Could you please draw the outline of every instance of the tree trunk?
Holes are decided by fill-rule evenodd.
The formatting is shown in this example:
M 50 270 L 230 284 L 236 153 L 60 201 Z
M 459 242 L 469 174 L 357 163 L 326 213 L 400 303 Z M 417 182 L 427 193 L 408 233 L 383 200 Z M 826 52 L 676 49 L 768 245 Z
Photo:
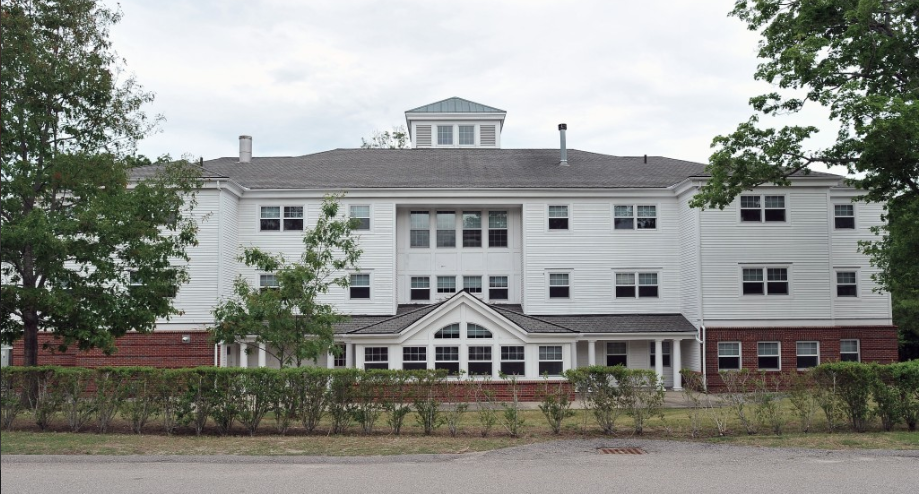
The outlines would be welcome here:
M 24 353 L 24 357 L 23 366 L 38 366 L 38 324 L 37 317 L 26 316 L 23 321 L 24 325 L 23 345 Z

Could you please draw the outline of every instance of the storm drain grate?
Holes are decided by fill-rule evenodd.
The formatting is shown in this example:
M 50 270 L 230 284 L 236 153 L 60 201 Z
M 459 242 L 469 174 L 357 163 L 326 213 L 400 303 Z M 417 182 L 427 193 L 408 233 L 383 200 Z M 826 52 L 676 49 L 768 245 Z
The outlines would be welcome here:
M 598 448 L 598 452 L 601 454 L 634 454 L 634 455 L 647 453 L 643 449 L 639 448 Z

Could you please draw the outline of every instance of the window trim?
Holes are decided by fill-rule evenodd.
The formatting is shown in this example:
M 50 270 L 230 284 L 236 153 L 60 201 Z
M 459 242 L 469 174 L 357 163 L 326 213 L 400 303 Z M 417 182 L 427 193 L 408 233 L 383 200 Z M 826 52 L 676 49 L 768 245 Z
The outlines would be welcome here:
M 661 299 L 660 291 L 661 286 L 660 272 L 657 270 L 613 270 L 613 299 Z M 656 283 L 653 285 L 641 285 L 641 275 L 654 275 Z M 631 287 L 634 291 L 633 296 L 619 296 L 617 292 L 618 287 Z M 618 275 L 633 275 L 633 282 L 631 285 L 621 284 L 618 283 Z M 644 296 L 641 295 L 641 286 L 650 287 L 656 287 L 656 294 L 653 296 L 648 295 Z
M 607 341 L 605 347 L 606 365 L 609 366 L 609 356 L 624 357 L 624 363 L 622 363 L 623 367 L 628 367 L 629 359 L 629 341 Z M 612 353 L 611 349 L 614 345 L 618 345 L 620 344 L 624 346 L 624 351 L 621 353 Z M 613 364 L 616 365 L 621 365 L 619 364 Z
M 508 344 L 499 346 L 499 355 L 497 356 L 499 364 L 499 369 L 507 375 L 503 365 L 504 363 L 517 364 L 522 364 L 523 373 L 514 375 L 522 376 L 526 376 L 526 345 L 518 344 Z M 521 349 L 521 357 L 518 359 L 504 359 L 504 348 L 517 348 Z
M 436 210 L 434 213 L 435 241 L 435 248 L 440 249 L 456 249 L 459 247 L 457 241 L 457 217 L 462 215 L 457 215 L 457 211 L 451 210 Z M 453 224 L 451 228 L 441 228 L 439 222 L 440 215 L 453 215 Z M 441 245 L 441 232 L 452 232 L 452 241 L 453 245 Z
M 408 245 L 409 249 L 431 249 L 431 212 L 427 210 L 409 210 L 408 213 L 409 240 Z M 415 214 L 422 214 L 427 215 L 427 228 L 414 228 L 412 221 L 412 216 Z M 414 245 L 414 237 L 413 233 L 416 232 L 427 232 L 427 241 L 426 245 Z
M 832 202 L 833 222 L 833 231 L 847 231 L 856 232 L 858 229 L 858 224 L 855 203 L 850 202 L 848 203 L 842 203 Z M 841 216 L 837 214 L 836 209 L 839 206 L 847 206 L 851 208 L 852 212 L 852 216 Z M 852 218 L 852 227 L 839 227 L 836 220 L 841 218 Z
M 368 272 L 357 272 L 355 273 L 349 273 L 349 277 L 348 296 L 349 300 L 364 301 L 373 301 L 373 292 L 372 287 L 373 281 L 372 274 Z M 367 297 L 354 297 L 353 294 L 352 288 L 354 288 L 353 279 L 356 276 L 367 276 L 367 285 L 357 285 L 357 288 L 367 287 Z
M 280 286 L 275 273 L 260 272 L 257 274 L 258 280 L 258 286 L 260 291 L 269 290 L 279 290 Z M 263 284 L 263 279 L 266 279 L 268 277 L 273 277 L 275 281 L 275 284 Z
M 503 210 L 487 210 L 488 215 L 487 224 L 485 228 L 487 239 L 489 249 L 494 248 L 510 248 L 510 215 L 509 210 L 505 209 Z M 491 228 L 491 218 L 493 213 L 495 214 L 500 213 L 504 214 L 505 225 L 504 228 Z M 491 231 L 504 232 L 505 245 L 492 245 Z M 483 240 L 483 247 L 484 245 L 484 238 Z M 484 210 L 483 212 L 483 218 L 484 216 Z
M 571 230 L 572 208 L 570 204 L 548 204 L 546 207 L 546 231 L 554 233 L 563 232 L 570 232 Z M 551 216 L 552 208 L 565 208 L 565 216 Z M 564 219 L 564 227 L 559 227 L 553 228 L 551 224 L 553 219 Z
M 461 242 L 459 242 L 462 246 L 463 249 L 479 249 L 485 247 L 485 241 L 483 233 L 483 210 L 462 210 L 459 214 L 460 232 Z M 466 214 L 471 215 L 478 215 L 479 223 L 479 228 L 466 228 L 465 220 Z M 466 231 L 471 232 L 478 232 L 478 246 L 473 245 L 466 246 Z
M 485 294 L 484 289 L 483 276 L 474 274 L 462 274 L 462 291 L 478 296 L 483 297 Z M 467 279 L 478 279 L 478 287 L 473 287 L 467 286 Z M 470 288 L 477 288 L 479 291 L 471 291 Z
M 427 351 L 427 345 L 407 345 L 402 347 L 402 369 L 405 370 L 416 370 L 427 369 L 428 356 Z M 406 359 L 406 350 L 415 351 L 421 350 L 417 353 L 423 354 L 424 360 Z M 407 362 L 411 367 L 408 369 L 405 366 Z
M 358 232 L 372 232 L 373 230 L 374 223 L 372 219 L 373 214 L 373 209 L 372 204 L 360 203 L 355 204 L 348 204 L 348 215 L 349 219 L 355 218 L 361 220 L 366 218 L 368 227 L 366 229 L 356 228 L 352 229 L 353 231 Z M 366 217 L 358 216 L 354 216 L 353 211 L 353 207 L 364 207 L 368 208 Z
M 815 367 L 820 364 L 820 342 L 817 340 L 801 340 L 795 342 L 796 352 L 796 361 L 795 366 L 797 370 L 804 370 L 810 368 Z M 816 354 L 801 354 L 799 347 L 801 343 L 812 343 L 816 344 Z M 812 366 L 801 367 L 799 361 L 801 357 L 816 357 L 816 363 Z
M 449 368 L 446 368 L 448 371 L 448 375 L 452 376 L 456 376 L 460 375 L 461 367 L 461 345 L 458 344 L 454 345 L 444 344 L 434 346 L 434 353 L 433 357 L 434 361 L 434 369 L 444 368 L 445 367 L 438 367 L 438 364 L 451 364 Z M 438 360 L 438 350 L 442 352 L 446 349 L 453 349 L 456 353 L 456 360 Z M 452 372 L 453 363 L 455 364 L 456 372 Z
M 342 350 L 337 354 L 332 353 L 333 363 L 333 368 L 342 368 L 347 367 L 347 353 L 348 345 L 345 343 L 336 343 L 333 345 Z
M 786 193 L 773 193 L 759 192 L 757 193 L 747 193 L 738 195 L 736 200 L 737 208 L 737 214 L 736 219 L 738 224 L 745 225 L 760 225 L 758 226 L 768 225 L 777 226 L 781 225 L 790 226 L 790 211 L 791 211 L 789 198 L 790 194 Z M 784 219 L 780 221 L 775 220 L 769 221 L 766 220 L 766 209 L 776 210 L 781 208 L 766 208 L 766 197 L 783 197 L 783 203 Z M 743 209 L 752 209 L 742 207 L 742 197 L 759 197 L 759 221 L 743 220 Z
M 717 370 L 735 371 L 743 368 L 743 357 L 742 348 L 743 350 L 742 342 L 738 341 L 717 341 L 716 346 Z M 721 350 L 721 344 L 737 344 L 737 355 L 722 355 Z M 722 367 L 721 362 L 722 358 L 737 358 L 737 367 Z
M 494 353 L 493 346 L 489 345 L 470 345 L 466 347 L 467 365 L 466 371 L 469 376 L 489 376 L 493 375 L 494 371 L 495 356 Z M 474 363 L 479 364 L 488 364 L 489 370 L 487 373 L 482 372 L 473 373 L 470 366 Z M 473 352 L 474 348 L 477 351 L 487 349 L 487 353 L 489 354 L 489 359 L 473 359 Z
M 435 141 L 437 147 L 456 147 L 456 141 L 454 133 L 454 124 L 435 124 L 435 128 L 436 136 Z M 449 129 L 450 139 L 450 143 L 441 143 L 441 129 Z
M 781 341 L 767 341 L 757 341 L 757 369 L 765 371 L 782 371 L 782 356 Z M 762 344 L 773 344 L 777 345 L 777 351 L 776 355 L 766 355 L 761 352 L 760 345 Z M 762 367 L 760 359 L 763 358 L 773 358 L 773 357 L 777 359 L 777 367 Z
M 431 289 L 430 276 L 409 276 L 409 282 L 408 286 L 409 290 L 409 300 L 412 301 L 416 300 L 423 301 L 431 301 Z M 414 298 L 414 290 L 421 290 L 423 289 L 427 291 L 427 298 Z M 419 280 L 424 279 L 428 282 L 426 287 L 413 287 L 413 281 L 417 279 Z
M 764 299 L 768 297 L 791 297 L 793 293 L 792 290 L 792 264 L 740 264 L 739 277 L 739 297 L 760 297 Z M 744 293 L 744 283 L 755 283 L 752 281 L 748 282 L 744 281 L 743 272 L 747 270 L 759 270 L 762 276 L 762 280 L 758 283 L 762 283 L 763 293 Z M 769 269 L 785 269 L 785 280 L 772 280 L 773 284 L 783 282 L 787 285 L 787 293 L 769 293 Z
M 457 124 L 456 129 L 457 130 L 456 135 L 456 146 L 461 147 L 476 147 L 476 124 Z M 472 130 L 472 144 L 464 144 L 462 141 L 462 127 L 470 127 Z
M 570 270 L 546 270 L 546 283 L 547 289 L 546 294 L 547 300 L 551 301 L 556 300 L 571 300 L 573 297 L 573 291 L 572 287 L 573 283 L 573 272 Z M 567 278 L 567 285 L 552 285 L 552 275 L 565 275 Z M 567 289 L 565 296 L 552 296 L 552 287 L 560 288 L 563 287 Z
M 457 293 L 457 275 L 436 275 L 436 284 L 435 291 L 438 297 L 445 296 L 449 297 L 456 293 Z M 442 280 L 446 282 L 448 280 L 452 280 L 452 287 L 447 286 L 441 287 L 441 282 Z
M 660 204 L 636 203 L 627 204 L 619 203 L 611 203 L 611 229 L 615 232 L 623 233 L 641 231 L 649 232 L 660 231 L 659 223 L 660 217 Z M 655 225 L 653 228 L 639 227 L 638 218 L 652 218 L 645 216 L 639 216 L 639 207 L 653 207 L 655 214 L 653 217 L 655 221 Z M 616 218 L 631 218 L 631 228 L 616 228 Z M 631 207 L 631 216 L 616 216 L 616 207 Z
M 364 352 L 363 369 L 368 370 L 367 364 L 369 363 L 374 366 L 370 369 L 389 369 L 389 346 L 363 346 Z M 368 355 L 373 354 L 372 350 L 379 350 L 381 349 L 386 351 L 380 352 L 381 354 L 385 353 L 386 359 L 384 360 L 368 360 Z M 385 367 L 381 366 L 385 363 Z
M 510 300 L 510 275 L 488 275 L 488 291 L 486 295 L 487 300 L 491 301 L 502 300 Z M 506 294 L 505 298 L 492 298 L 492 289 L 501 290 L 505 290 Z M 493 278 L 504 278 L 505 285 L 502 287 L 493 287 L 492 284 Z
M 538 346 L 537 361 L 537 367 L 538 373 L 541 377 L 544 373 L 541 369 L 543 363 L 552 364 L 558 364 L 559 369 L 559 373 L 549 372 L 547 376 L 554 377 L 563 375 L 564 371 L 564 345 L 560 344 L 547 344 Z M 558 352 L 557 358 L 548 359 L 543 359 L 543 351 L 545 348 L 547 353 L 549 348 L 553 348 L 553 354 L 556 348 Z
M 845 338 L 840 340 L 840 361 L 852 361 L 854 360 L 845 360 L 841 357 L 845 354 L 850 355 L 854 352 L 844 352 L 842 350 L 842 342 L 855 342 L 856 346 L 856 351 L 854 354 L 856 358 L 854 361 L 856 362 L 861 362 L 861 345 L 859 339 Z
M 834 271 L 834 291 L 835 293 L 834 298 L 852 299 L 856 299 L 860 298 L 859 293 L 859 270 L 852 268 L 836 268 Z M 839 279 L 839 275 L 843 273 L 853 273 L 855 278 L 854 283 L 848 283 L 840 284 Z M 839 290 L 841 286 L 854 286 L 855 288 L 854 295 L 840 295 Z

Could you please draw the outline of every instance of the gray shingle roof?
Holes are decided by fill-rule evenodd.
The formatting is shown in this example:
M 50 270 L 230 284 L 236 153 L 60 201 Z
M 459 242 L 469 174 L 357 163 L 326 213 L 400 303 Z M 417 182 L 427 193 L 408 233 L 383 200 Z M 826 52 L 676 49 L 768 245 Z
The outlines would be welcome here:
M 240 164 L 235 156 L 204 161 L 204 167 L 214 174 L 229 177 L 244 187 L 255 189 L 329 189 L 334 190 L 372 188 L 474 188 L 479 189 L 502 188 L 657 188 L 668 187 L 691 177 L 706 177 L 703 164 L 650 155 L 645 163 L 643 157 L 621 157 L 568 149 L 568 167 L 559 166 L 559 149 L 338 149 L 297 157 L 281 157 L 253 158 L 251 163 Z
M 406 111 L 406 113 L 506 113 L 506 111 L 457 97 L 453 97 Z
M 647 333 L 692 332 L 697 330 L 682 314 L 614 314 L 592 315 L 552 315 L 534 316 L 523 314 L 521 305 L 486 305 L 528 333 Z M 445 301 L 436 304 L 426 305 L 400 305 L 396 316 L 353 316 L 347 321 L 336 325 L 335 332 L 341 334 L 375 335 L 398 334 L 442 305 Z

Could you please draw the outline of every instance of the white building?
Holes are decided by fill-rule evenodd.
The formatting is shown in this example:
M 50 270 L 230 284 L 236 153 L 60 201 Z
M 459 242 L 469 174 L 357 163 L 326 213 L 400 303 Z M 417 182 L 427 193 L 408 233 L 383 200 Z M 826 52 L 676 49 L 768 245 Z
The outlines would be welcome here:
M 565 130 L 560 126 L 562 148 L 501 149 L 504 111 L 455 97 L 405 112 L 414 150 L 337 149 L 298 157 L 251 157 L 252 138 L 241 136 L 239 156 L 203 161 L 207 183 L 199 195 L 200 245 L 191 252 L 191 284 L 181 287 L 176 302 L 185 315 L 160 324 L 161 331 L 199 340 L 220 297 L 230 297 L 233 278 L 241 274 L 253 284 L 270 283 L 270 278 L 235 261 L 241 246 L 256 246 L 294 258 L 300 255 L 302 231 L 318 218 L 320 202 L 327 192 L 347 192 L 342 204 L 352 217 L 362 218 L 360 271 L 352 274 L 352 286 L 329 296 L 352 319 L 338 328 L 337 339 L 346 348 L 343 357 L 323 360 L 320 365 L 371 368 L 447 368 L 477 374 L 519 373 L 528 378 L 593 364 L 656 369 L 668 386 L 678 387 L 681 366 L 715 375 L 718 369 L 745 367 L 786 371 L 833 359 L 896 360 L 896 341 L 887 294 L 875 292 L 867 257 L 857 252 L 857 240 L 872 238 L 869 228 L 879 223 L 881 205 L 851 202 L 857 191 L 841 186 L 841 177 L 824 173 L 793 177 L 791 187 L 759 187 L 723 210 L 700 211 L 687 205 L 707 179 L 703 164 L 656 156 L 618 157 L 564 148 Z M 234 366 L 273 365 L 266 353 L 234 345 L 222 347 L 203 362 Z

